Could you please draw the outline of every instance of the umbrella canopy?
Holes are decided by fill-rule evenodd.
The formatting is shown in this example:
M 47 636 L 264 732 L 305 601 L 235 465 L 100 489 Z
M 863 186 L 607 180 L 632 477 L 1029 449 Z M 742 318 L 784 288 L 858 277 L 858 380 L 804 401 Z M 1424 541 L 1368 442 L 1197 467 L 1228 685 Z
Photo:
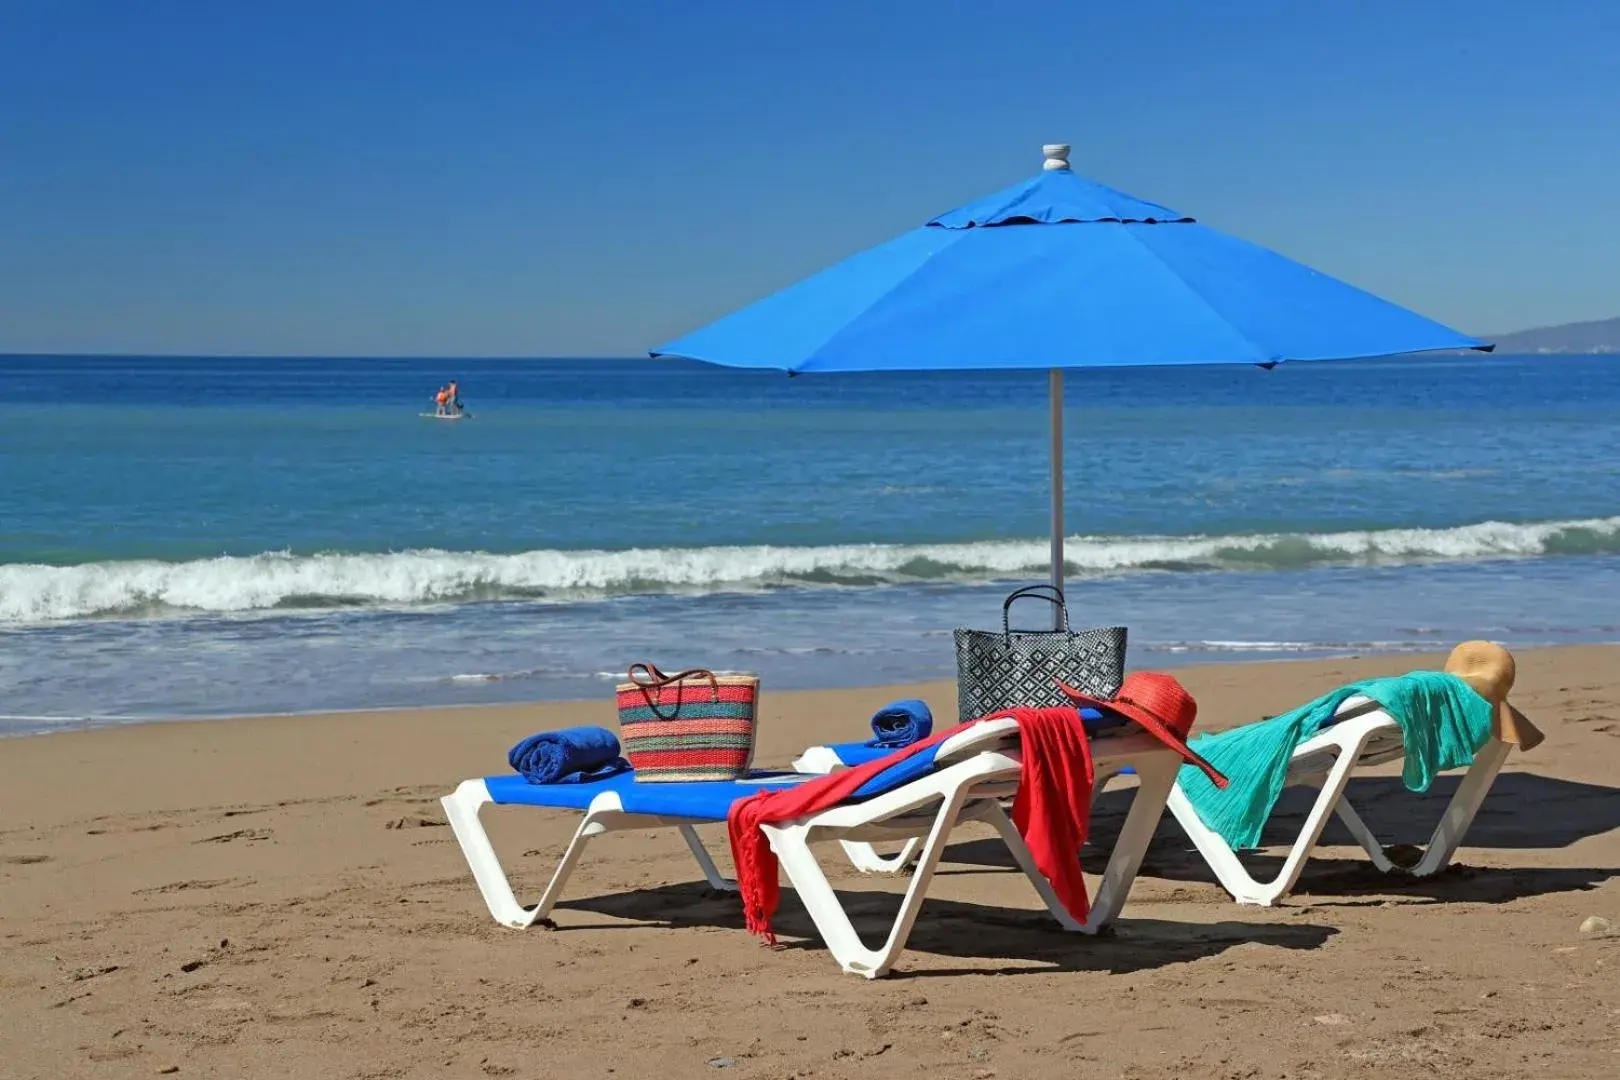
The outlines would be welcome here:
M 1069 170 L 1067 145 L 1044 146 L 1045 168 L 1033 178 L 933 218 L 922 225 L 651 351 L 654 357 L 681 357 L 732 367 L 780 369 L 795 372 L 1050 369 L 1053 398 L 1053 583 L 1062 579 L 1061 369 L 1237 363 L 1270 366 L 1289 360 L 1349 359 L 1436 350 L 1491 349 L 1488 345 L 1287 258 L 1200 224 L 1191 216 L 1108 188 Z
M 652 355 L 682 357 L 730 366 L 806 372 L 1155 366 L 1335 359 L 1490 346 L 1277 254 L 1205 226 L 1184 213 L 1132 197 L 1074 174 L 1067 166 L 1067 146 L 1049 146 L 1045 169 L 1033 178 L 952 211 L 654 350 Z

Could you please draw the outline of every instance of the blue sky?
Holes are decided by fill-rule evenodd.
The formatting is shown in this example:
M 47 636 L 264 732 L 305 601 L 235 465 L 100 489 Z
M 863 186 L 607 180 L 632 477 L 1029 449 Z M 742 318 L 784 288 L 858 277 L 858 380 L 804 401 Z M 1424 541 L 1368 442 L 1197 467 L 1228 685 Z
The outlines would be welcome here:
M 0 350 L 284 354 L 631 355 L 1039 168 L 1041 142 L 1071 141 L 1076 170 L 1292 256 L 1465 330 L 1485 333 L 1620 313 L 1620 3 L 1365 0 L 1000 4 L 929 0 L 493 2 L 10 0 L 0 6 Z

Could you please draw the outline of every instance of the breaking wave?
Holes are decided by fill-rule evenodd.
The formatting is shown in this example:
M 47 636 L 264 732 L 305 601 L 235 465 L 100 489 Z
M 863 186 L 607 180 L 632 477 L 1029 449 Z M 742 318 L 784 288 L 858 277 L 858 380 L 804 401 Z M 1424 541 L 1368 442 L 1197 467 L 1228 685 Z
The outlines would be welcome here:
M 856 544 L 813 547 L 748 546 L 608 551 L 540 550 L 510 554 L 425 550 L 388 553 L 303 555 L 281 552 L 177 562 L 150 560 L 101 562 L 67 566 L 0 564 L 0 624 L 19 626 L 78 619 L 359 607 L 397 607 L 504 600 L 572 601 L 631 594 L 733 592 L 774 588 L 853 587 L 942 582 L 982 582 L 1044 575 L 1049 550 L 1044 539 L 915 545 Z M 1620 517 L 1523 524 L 1487 522 L 1448 528 L 1215 536 L 1072 536 L 1065 542 L 1069 572 L 1078 577 L 1123 573 L 1285 570 L 1328 565 L 1379 565 L 1620 553 Z

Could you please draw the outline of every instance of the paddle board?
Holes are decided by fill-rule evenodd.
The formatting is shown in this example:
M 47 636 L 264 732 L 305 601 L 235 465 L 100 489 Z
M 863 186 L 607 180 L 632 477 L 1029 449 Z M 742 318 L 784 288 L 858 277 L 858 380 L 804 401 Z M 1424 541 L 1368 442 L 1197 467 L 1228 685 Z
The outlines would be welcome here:
M 418 415 L 423 418 L 452 421 L 468 419 L 472 418 L 472 414 L 464 412 L 459 414 L 422 413 Z

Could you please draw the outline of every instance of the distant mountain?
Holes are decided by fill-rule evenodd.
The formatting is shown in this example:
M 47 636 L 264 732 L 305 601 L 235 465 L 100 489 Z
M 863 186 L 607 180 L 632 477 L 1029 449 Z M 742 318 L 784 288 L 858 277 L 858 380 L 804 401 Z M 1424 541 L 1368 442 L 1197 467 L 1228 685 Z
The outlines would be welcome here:
M 1482 335 L 1484 340 L 1495 342 L 1498 354 L 1583 354 L 1620 353 L 1620 317 L 1525 330 L 1501 335 Z

